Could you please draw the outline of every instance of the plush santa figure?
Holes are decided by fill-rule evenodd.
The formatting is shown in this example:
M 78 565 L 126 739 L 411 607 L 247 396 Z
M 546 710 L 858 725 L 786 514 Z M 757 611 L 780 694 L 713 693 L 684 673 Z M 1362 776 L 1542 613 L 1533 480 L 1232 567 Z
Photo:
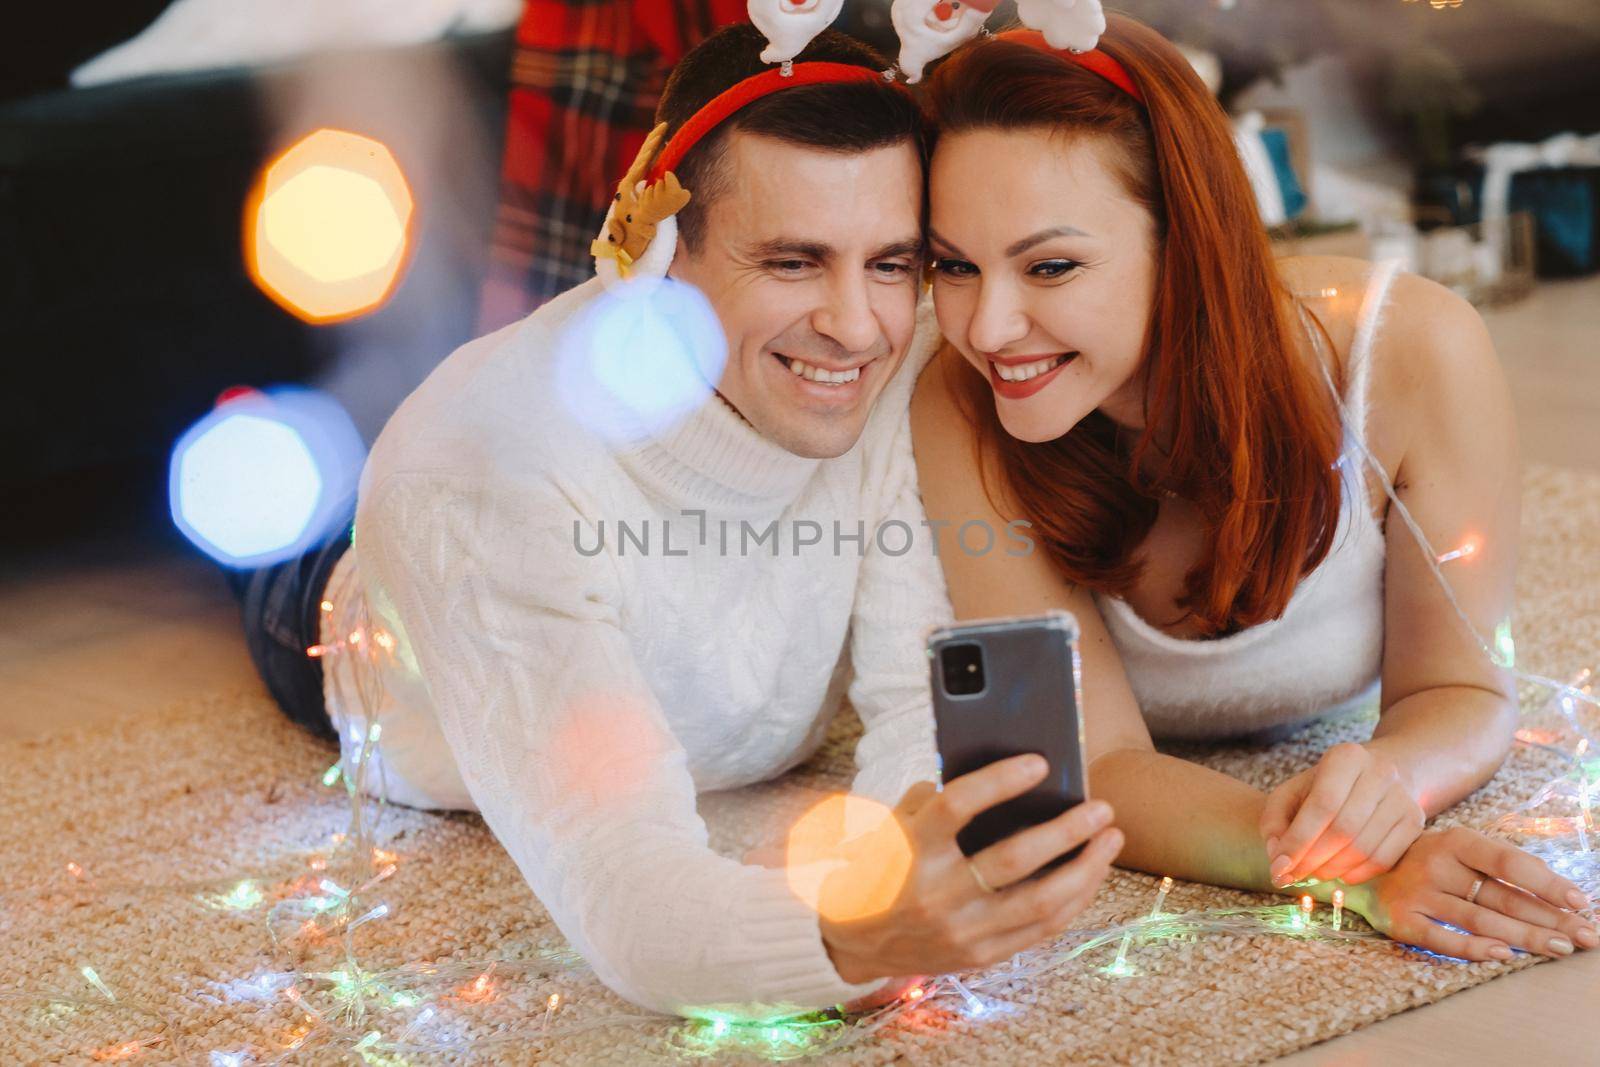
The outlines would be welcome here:
M 841 11 L 843 0 L 748 0 L 747 9 L 751 21 L 765 36 L 769 43 L 760 56 L 761 61 L 767 63 L 784 63 L 793 60 L 816 36 L 833 23 Z
M 955 50 L 958 45 L 976 36 L 997 4 L 999 0 L 892 0 L 891 20 L 901 43 L 898 66 L 909 84 L 920 82 L 925 65 Z
M 1106 28 L 1106 22 L 1100 0 L 1018 0 L 1017 13 L 1020 21 L 1027 27 L 1041 32 L 1051 48 L 1081 53 L 1094 49 Z

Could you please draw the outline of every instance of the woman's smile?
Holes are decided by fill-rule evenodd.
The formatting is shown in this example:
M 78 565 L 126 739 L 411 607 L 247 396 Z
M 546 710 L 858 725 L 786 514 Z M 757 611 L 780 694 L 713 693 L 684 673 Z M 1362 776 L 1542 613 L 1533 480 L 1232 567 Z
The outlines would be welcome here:
M 1078 353 L 1074 351 L 1062 353 L 1008 357 L 988 357 L 990 383 L 996 394 L 1007 399 L 1020 400 L 1033 396 L 1051 382 L 1063 368 L 1076 360 Z

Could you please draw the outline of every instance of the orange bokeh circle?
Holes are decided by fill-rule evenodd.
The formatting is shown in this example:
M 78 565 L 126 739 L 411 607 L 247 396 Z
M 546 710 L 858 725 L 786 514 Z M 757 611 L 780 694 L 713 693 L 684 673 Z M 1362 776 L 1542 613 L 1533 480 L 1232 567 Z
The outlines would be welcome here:
M 302 138 L 264 167 L 247 200 L 244 221 L 245 264 L 253 282 L 284 309 L 313 325 L 351 319 L 376 309 L 390 297 L 404 271 L 413 239 L 414 203 L 406 178 L 391 152 L 381 142 L 347 131 L 323 128 Z

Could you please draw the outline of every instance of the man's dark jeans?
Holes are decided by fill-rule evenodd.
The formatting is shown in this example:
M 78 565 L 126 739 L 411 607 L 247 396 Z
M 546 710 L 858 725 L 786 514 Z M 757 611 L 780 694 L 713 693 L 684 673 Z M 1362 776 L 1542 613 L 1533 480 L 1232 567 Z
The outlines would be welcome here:
M 322 660 L 307 655 L 307 648 L 320 643 L 320 606 L 331 572 L 351 543 L 351 523 L 348 518 L 335 526 L 333 535 L 304 554 L 262 569 L 229 571 L 228 579 L 241 606 L 242 621 L 249 653 L 262 680 L 277 703 L 289 718 L 321 737 L 336 739 L 336 734 L 327 717 L 323 691 Z

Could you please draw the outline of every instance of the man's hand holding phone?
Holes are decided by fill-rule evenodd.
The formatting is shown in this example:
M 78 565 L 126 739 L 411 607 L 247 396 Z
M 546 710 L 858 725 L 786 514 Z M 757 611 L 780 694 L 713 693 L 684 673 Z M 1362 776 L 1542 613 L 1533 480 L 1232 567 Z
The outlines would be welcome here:
M 1062 933 L 1091 902 L 1124 842 L 1120 831 L 1111 826 L 1112 810 L 1102 800 L 1081 804 L 1046 822 L 1025 828 L 969 857 L 962 852 L 955 835 L 978 814 L 1027 793 L 1045 779 L 1049 767 L 1040 755 L 1022 755 L 1000 760 L 948 782 L 941 792 L 929 781 L 912 786 L 894 810 L 912 846 L 912 866 L 901 892 L 887 910 L 866 918 L 844 922 L 822 921 L 822 937 L 840 977 L 853 983 L 879 978 L 931 974 L 988 967 Z M 1034 880 L 1029 876 L 1082 844 L 1082 854 Z

